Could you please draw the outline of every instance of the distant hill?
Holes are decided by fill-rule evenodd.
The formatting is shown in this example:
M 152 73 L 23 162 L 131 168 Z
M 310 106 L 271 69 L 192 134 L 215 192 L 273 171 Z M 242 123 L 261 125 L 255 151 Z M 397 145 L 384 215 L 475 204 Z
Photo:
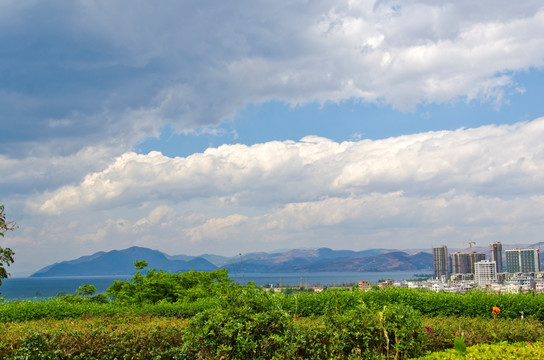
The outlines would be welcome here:
M 180 255 L 166 255 L 168 259 L 175 260 L 181 260 L 188 261 L 194 259 L 198 257 L 202 258 L 217 266 L 218 267 L 220 267 L 228 263 L 231 259 L 231 257 L 217 255 L 209 254 L 203 254 L 198 256 Z
M 137 260 L 144 260 L 149 263 L 149 268 L 156 268 L 161 270 L 174 272 L 194 270 L 201 271 L 212 271 L 217 269 L 217 266 L 202 258 L 196 257 L 186 261 L 182 260 L 171 260 L 162 252 L 141 247 L 132 247 L 124 250 L 115 250 L 108 252 L 100 252 L 89 256 L 85 256 L 74 260 L 62 262 L 47 266 L 32 274 L 31 277 L 79 276 L 118 275 L 130 275 L 135 273 L 134 262 Z
M 338 269 L 344 269 L 340 271 L 365 272 L 397 271 L 418 270 L 432 270 L 432 254 L 423 252 L 418 253 L 414 255 L 410 255 L 404 252 L 397 251 L 379 255 L 362 258 L 355 258 L 336 261 L 325 264 L 319 264 L 320 271 L 339 271 Z M 313 266 L 307 270 L 311 271 L 316 268 Z
M 400 251 L 377 249 L 361 251 L 341 250 L 334 250 L 327 248 L 322 248 L 315 250 L 292 250 L 284 253 L 272 254 L 260 253 L 259 255 L 251 254 L 234 260 L 223 267 L 232 272 L 239 272 L 243 271 L 247 273 L 262 272 L 363 272 L 409 270 L 432 270 L 432 254 L 423 252 L 412 255 Z
M 219 268 L 226 268 L 232 273 L 244 272 L 248 273 L 315 272 L 366 272 L 408 270 L 432 270 L 432 254 L 425 252 L 412 253 L 396 250 L 376 249 L 360 251 L 344 250 L 333 250 L 328 248 L 312 249 L 298 249 L 272 253 L 259 252 L 229 257 L 208 254 L 196 257 L 185 255 L 168 255 L 156 250 L 139 247 L 132 247 L 124 250 L 115 250 L 107 252 L 100 252 L 73 260 L 61 262 L 47 266 L 34 273 L 30 277 L 81 276 L 129 275 L 136 273 L 133 263 L 137 260 L 144 260 L 149 263 L 149 268 L 154 268 L 166 271 L 176 272 L 193 270 L 200 271 L 212 271 Z

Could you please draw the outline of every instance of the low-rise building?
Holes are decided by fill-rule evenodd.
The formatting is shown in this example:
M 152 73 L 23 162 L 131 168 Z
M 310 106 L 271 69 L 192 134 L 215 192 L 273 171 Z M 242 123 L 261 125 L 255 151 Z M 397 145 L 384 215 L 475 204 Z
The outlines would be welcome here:
M 358 283 L 358 288 L 359 290 L 363 290 L 365 291 L 371 289 L 372 285 L 372 283 L 366 280 L 360 280 Z
M 393 286 L 393 280 L 385 280 L 380 282 L 379 281 L 378 285 L 381 289 L 382 288 Z

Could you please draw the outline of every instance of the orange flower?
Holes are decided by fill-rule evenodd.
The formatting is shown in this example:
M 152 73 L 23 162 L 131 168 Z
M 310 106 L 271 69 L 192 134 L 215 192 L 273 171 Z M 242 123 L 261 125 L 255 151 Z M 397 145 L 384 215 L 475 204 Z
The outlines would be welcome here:
M 499 314 L 501 310 L 497 306 L 493 306 L 492 310 L 492 314 L 495 315 Z

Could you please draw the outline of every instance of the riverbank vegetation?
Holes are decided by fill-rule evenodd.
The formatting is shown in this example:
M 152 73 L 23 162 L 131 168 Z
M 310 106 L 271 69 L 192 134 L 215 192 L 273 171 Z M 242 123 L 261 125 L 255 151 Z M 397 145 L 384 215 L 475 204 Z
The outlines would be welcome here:
M 94 294 L 93 286 L 84 284 L 72 294 L 39 301 L 0 301 L 0 358 L 7 359 L 200 359 L 374 359 L 445 358 L 451 354 L 476 358 L 471 354 L 510 354 L 511 347 L 517 347 L 519 353 L 542 351 L 544 336 L 543 320 L 544 296 L 529 294 L 492 294 L 476 291 L 465 294 L 436 293 L 427 291 L 393 288 L 366 291 L 331 289 L 322 292 L 292 291 L 288 293 L 276 292 L 249 284 L 244 286 L 233 284 L 225 270 L 173 274 L 149 269 L 145 274 L 139 272 L 130 280 L 114 282 L 105 294 Z M 441 353 L 445 357 L 431 357 Z M 517 358 L 510 356 L 493 358 Z

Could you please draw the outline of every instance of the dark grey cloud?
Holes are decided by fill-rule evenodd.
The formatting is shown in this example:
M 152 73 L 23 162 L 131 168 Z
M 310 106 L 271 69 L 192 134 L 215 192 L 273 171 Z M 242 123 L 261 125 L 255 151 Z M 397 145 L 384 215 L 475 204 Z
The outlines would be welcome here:
M 9 144 L 0 151 L 13 156 L 25 156 L 35 144 L 47 145 L 53 153 L 72 154 L 89 145 L 117 145 L 125 151 L 147 137 L 154 136 L 168 123 L 178 132 L 191 131 L 199 127 L 214 126 L 249 104 L 277 100 L 293 105 L 351 99 L 382 102 L 404 110 L 416 104 L 480 98 L 501 102 L 503 88 L 511 83 L 511 72 L 541 65 L 544 38 L 542 5 L 536 1 L 514 6 L 509 2 L 429 2 L 425 1 L 360 3 L 321 0 L 309 2 L 199 2 L 95 1 L 9 2 L 2 5 L 0 32 L 0 124 L 5 130 L 0 136 L 2 143 Z

